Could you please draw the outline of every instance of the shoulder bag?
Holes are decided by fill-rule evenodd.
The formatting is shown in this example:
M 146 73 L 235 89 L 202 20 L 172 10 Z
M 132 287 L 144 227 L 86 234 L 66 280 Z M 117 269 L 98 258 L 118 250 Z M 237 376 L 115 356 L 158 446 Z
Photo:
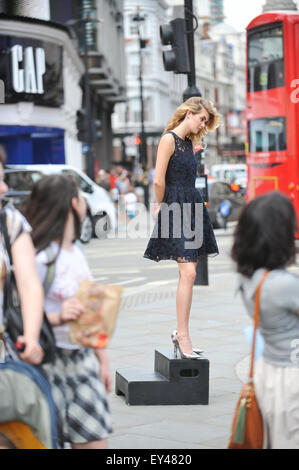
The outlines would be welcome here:
M 254 329 L 251 356 L 251 363 L 248 382 L 243 386 L 239 400 L 236 409 L 232 426 L 232 431 L 228 447 L 230 449 L 263 449 L 263 419 L 260 411 L 255 392 L 253 377 L 255 350 L 256 336 L 259 319 L 260 305 L 260 294 L 262 285 L 269 272 L 270 271 L 266 271 L 263 276 L 258 286 L 255 296 L 254 321 Z

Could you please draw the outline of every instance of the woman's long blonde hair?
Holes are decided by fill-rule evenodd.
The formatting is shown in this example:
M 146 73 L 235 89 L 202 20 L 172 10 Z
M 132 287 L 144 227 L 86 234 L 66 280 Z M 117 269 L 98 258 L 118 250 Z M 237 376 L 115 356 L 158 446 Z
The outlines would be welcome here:
M 175 129 L 184 119 L 188 110 L 190 110 L 193 114 L 197 114 L 204 109 L 209 113 L 209 119 L 204 129 L 203 129 L 197 134 L 193 134 L 189 135 L 189 137 L 193 143 L 197 143 L 202 146 L 204 146 L 202 139 L 206 136 L 208 132 L 212 131 L 219 127 L 221 123 L 221 116 L 216 109 L 211 101 L 207 101 L 200 97 L 191 97 L 179 106 L 176 110 L 174 114 L 168 122 L 164 131 L 163 134 L 168 131 Z

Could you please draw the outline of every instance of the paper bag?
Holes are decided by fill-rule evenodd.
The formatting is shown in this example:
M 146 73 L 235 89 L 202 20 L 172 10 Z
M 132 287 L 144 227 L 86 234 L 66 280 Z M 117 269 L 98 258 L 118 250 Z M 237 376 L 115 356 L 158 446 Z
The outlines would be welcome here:
M 86 280 L 81 282 L 77 293 L 76 298 L 85 306 L 85 312 L 80 315 L 76 321 L 69 322 L 70 330 L 70 342 L 78 344 L 84 347 L 101 348 L 105 348 L 113 333 L 115 327 L 121 299 L 122 287 L 115 285 L 102 285 L 94 281 Z

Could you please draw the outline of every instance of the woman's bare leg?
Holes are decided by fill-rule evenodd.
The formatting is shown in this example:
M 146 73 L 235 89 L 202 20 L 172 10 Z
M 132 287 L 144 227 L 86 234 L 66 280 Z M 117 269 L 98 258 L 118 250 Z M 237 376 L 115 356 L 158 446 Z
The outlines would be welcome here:
M 193 287 L 196 276 L 196 268 L 197 262 L 190 262 L 182 263 L 178 263 L 180 277 L 178 285 L 176 300 L 177 318 L 177 326 L 178 338 L 181 348 L 184 353 L 191 354 L 192 352 L 192 345 L 189 333 L 189 322 L 192 299 Z

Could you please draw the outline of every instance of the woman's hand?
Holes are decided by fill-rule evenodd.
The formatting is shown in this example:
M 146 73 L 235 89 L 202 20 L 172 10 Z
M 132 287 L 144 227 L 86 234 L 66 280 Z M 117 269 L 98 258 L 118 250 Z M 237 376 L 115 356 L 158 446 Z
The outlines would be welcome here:
M 60 314 L 61 323 L 77 320 L 81 313 L 85 311 L 84 307 L 80 301 L 76 298 L 74 297 L 63 301 Z
M 105 350 L 103 349 L 95 349 L 95 353 L 100 363 L 100 378 L 106 389 L 107 393 L 110 393 L 112 389 L 112 379 L 108 358 Z
M 107 393 L 110 393 L 112 389 L 112 379 L 109 364 L 107 363 L 103 363 L 105 364 L 101 364 L 100 369 L 100 376 L 101 380 L 104 385 L 106 389 Z
M 161 204 L 158 204 L 157 201 L 154 201 L 155 205 L 154 206 L 154 219 L 156 220 L 158 216 L 161 206 Z
M 36 340 L 29 338 L 25 336 L 19 336 L 17 340 L 18 343 L 25 346 L 25 351 L 20 354 L 20 358 L 25 361 L 33 365 L 37 365 L 40 364 L 44 356 L 44 352 L 40 345 Z

